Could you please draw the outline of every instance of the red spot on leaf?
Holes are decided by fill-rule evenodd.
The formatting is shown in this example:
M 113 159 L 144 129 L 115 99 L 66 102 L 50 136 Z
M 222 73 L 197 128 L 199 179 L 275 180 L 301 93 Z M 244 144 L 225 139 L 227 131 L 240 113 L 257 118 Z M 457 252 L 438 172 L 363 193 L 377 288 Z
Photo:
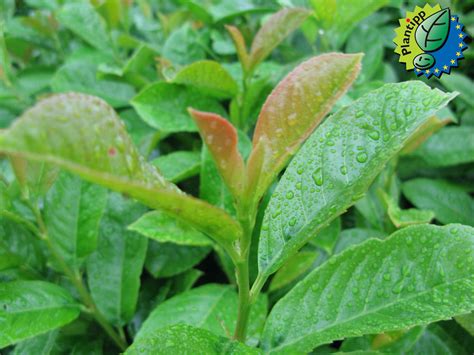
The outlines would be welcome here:
M 116 155 L 117 154 L 117 150 L 113 147 L 110 147 L 108 151 L 108 155 L 112 157 Z
M 407 18 L 406 21 L 408 23 L 412 20 L 409 18 Z

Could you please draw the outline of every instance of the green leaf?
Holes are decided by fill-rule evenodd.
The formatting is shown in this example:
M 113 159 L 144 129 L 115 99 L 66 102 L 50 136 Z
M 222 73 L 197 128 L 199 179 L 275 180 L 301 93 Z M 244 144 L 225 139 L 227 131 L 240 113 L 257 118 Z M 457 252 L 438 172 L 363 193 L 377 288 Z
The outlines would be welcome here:
M 183 193 L 170 183 L 166 182 L 153 166 L 147 163 L 140 157 L 125 130 L 123 123 L 106 103 L 97 98 L 80 94 L 65 94 L 51 96 L 24 113 L 7 131 L 0 131 L 0 151 L 18 154 L 29 159 L 53 163 L 79 175 L 84 179 L 102 185 L 119 192 L 125 192 L 151 208 L 161 209 L 188 222 L 201 231 L 225 244 L 229 243 L 237 238 L 241 230 L 236 222 L 223 211 Z
M 104 316 L 112 323 L 118 326 L 123 326 L 131 320 L 135 311 L 140 285 L 140 277 L 145 260 L 147 245 L 147 239 L 137 233 L 127 230 L 127 225 L 137 219 L 146 211 L 145 207 L 116 193 L 110 193 L 107 208 L 100 224 L 100 231 L 97 250 L 88 258 L 87 266 L 88 284 L 93 298 L 97 306 Z
M 269 286 L 269 292 L 274 291 L 283 287 L 289 284 L 305 273 L 314 263 L 318 256 L 318 252 L 308 251 L 300 251 L 287 260 L 285 264 L 277 271 L 272 280 Z
M 185 223 L 177 220 L 173 217 L 163 212 L 155 211 L 146 214 L 129 226 L 128 229 L 139 233 L 147 237 L 162 243 L 167 242 L 180 245 L 197 246 L 207 246 L 212 245 L 211 240 L 201 233 Z
M 74 268 L 79 268 L 82 260 L 96 249 L 97 245 L 97 239 L 100 220 L 105 209 L 107 198 L 107 190 L 97 185 L 86 182 L 76 176 L 63 172 L 59 177 L 45 198 L 44 207 L 44 218 L 48 234 L 55 246 L 57 250 L 68 264 Z
M 456 73 L 452 73 L 449 75 L 443 76 L 441 82 L 444 87 L 451 91 L 455 91 L 455 90 L 460 92 L 459 98 L 470 107 L 472 108 L 474 107 L 474 103 L 472 99 L 472 93 L 474 90 L 474 82 L 470 78 L 465 75 L 460 74 Z
M 435 167 L 443 167 L 469 163 L 474 162 L 474 138 L 474 127 L 453 126 L 444 128 L 438 133 L 432 136 L 410 155 L 418 158 L 425 162 L 428 166 Z
M 317 20 L 319 25 L 324 31 L 322 35 L 326 37 L 326 41 L 329 41 L 331 48 L 338 49 L 343 45 L 347 37 L 354 28 L 356 24 L 376 11 L 389 2 L 386 0 L 368 0 L 355 2 L 351 0 L 309 0 L 314 10 L 314 14 Z
M 471 313 L 455 317 L 456 322 L 462 326 L 471 336 L 474 336 L 474 312 L 471 312 Z
M 474 201 L 464 189 L 446 181 L 442 180 L 435 180 L 423 178 L 419 178 L 405 182 L 402 186 L 402 190 L 407 199 L 420 209 L 428 209 L 434 211 L 436 219 L 444 224 L 453 223 L 460 223 L 468 225 L 474 225 Z
M 45 257 L 43 252 L 41 243 L 33 233 L 27 227 L 12 220 L 9 220 L 2 216 L 0 219 L 0 243 L 3 247 L 5 253 L 21 261 L 22 266 L 30 268 L 39 272 L 43 270 L 45 262 Z
M 158 329 L 172 325 L 182 323 L 208 330 L 215 334 L 222 336 L 228 336 L 233 334 L 237 320 L 238 298 L 236 291 L 232 286 L 213 284 L 208 284 L 191 290 L 174 297 L 159 305 L 150 315 L 141 328 L 135 339 L 139 341 L 144 338 L 148 338 L 157 332 Z M 265 320 L 267 309 L 267 302 L 265 297 L 260 297 L 252 307 L 249 320 L 249 340 L 256 345 Z
M 187 108 L 192 107 L 199 110 L 225 114 L 221 105 L 214 99 L 202 95 L 200 91 L 194 88 L 181 86 L 181 85 L 162 82 L 159 82 L 147 87 L 132 99 L 131 103 L 143 120 L 151 126 L 163 132 L 192 132 L 197 131 L 197 127 L 189 115 Z
M 55 347 L 59 332 L 57 329 L 41 335 L 28 339 L 19 343 L 14 349 L 13 354 L 16 355 L 25 355 L 29 354 L 46 355 L 50 355 L 54 350 L 58 350 Z
M 342 231 L 340 236 L 334 249 L 333 255 L 338 254 L 353 245 L 359 244 L 369 239 L 374 238 L 382 239 L 386 236 L 384 233 L 378 230 L 358 228 L 352 228 L 350 229 L 346 229 Z
M 130 85 L 126 83 L 110 79 L 100 79 L 96 77 L 96 65 L 85 62 L 72 62 L 65 65 L 56 72 L 51 82 L 53 92 L 59 93 L 75 91 L 100 97 L 109 103 L 112 107 L 116 108 L 128 106 L 130 100 L 134 96 L 135 92 L 134 88 Z
M 325 228 L 321 230 L 318 234 L 309 240 L 309 243 L 315 246 L 322 248 L 330 256 L 333 252 L 334 247 L 338 240 L 341 230 L 341 218 L 336 218 Z
M 400 84 L 388 84 L 362 97 L 349 106 L 344 107 L 325 121 L 308 140 L 286 170 L 278 185 L 266 210 L 259 245 L 259 272 L 267 276 L 277 270 L 281 264 L 328 223 L 360 199 L 387 162 L 401 149 L 403 145 L 424 121 L 436 111 L 447 104 L 455 95 L 431 89 L 423 83 L 414 81 Z
M 301 64 L 282 80 L 267 99 L 260 113 L 253 137 L 253 149 L 248 162 L 248 185 L 247 198 L 258 201 L 276 176 L 286 164 L 291 155 L 295 153 L 303 142 L 319 124 L 339 97 L 344 93 L 355 79 L 360 68 L 361 55 L 325 54 L 313 58 Z
M 233 98 L 237 93 L 238 88 L 237 84 L 232 77 L 218 62 L 206 60 L 195 62 L 181 69 L 176 75 L 172 81 L 175 83 L 194 87 L 201 91 L 204 94 L 219 99 Z
M 468 355 L 472 352 L 472 348 L 464 348 L 462 344 L 447 331 L 443 327 L 438 324 L 430 324 L 427 328 L 413 348 L 409 352 L 416 355 L 428 354 L 459 355 Z
M 239 342 L 230 340 L 226 337 L 218 336 L 206 330 L 192 327 L 184 324 L 178 324 L 160 330 L 146 338 L 135 341 L 132 346 L 127 349 L 124 355 L 150 355 L 187 354 L 226 355 L 241 355 L 262 354 L 259 350 L 247 346 Z
M 0 330 L 0 348 L 2 348 L 28 338 L 44 333 L 48 331 L 62 326 L 70 322 L 79 316 L 80 311 L 78 305 L 67 291 L 60 287 L 53 284 L 41 281 L 16 281 L 14 282 L 0 283 Z
M 424 51 L 428 51 L 430 52 L 435 51 L 442 47 L 446 41 L 449 33 L 450 25 L 450 9 L 446 8 L 439 11 L 426 18 L 423 22 L 419 24 L 415 32 L 415 40 L 419 47 Z
M 250 52 L 250 70 L 254 69 L 262 61 L 292 32 L 298 28 L 306 19 L 310 13 L 308 10 L 301 8 L 284 8 L 271 16 L 257 33 L 253 40 Z
M 387 213 L 392 223 L 398 228 L 402 228 L 411 225 L 415 224 L 419 224 L 430 223 L 435 216 L 434 212 L 430 210 L 408 209 L 401 210 L 398 205 L 393 198 L 390 197 L 387 193 L 381 190 L 379 192 L 387 205 Z
M 173 31 L 164 44 L 162 50 L 162 54 L 164 58 L 168 59 L 171 63 L 181 65 L 186 65 L 196 61 L 205 59 L 206 55 L 205 49 L 207 40 L 206 40 L 194 29 L 187 23 L 177 29 L 178 30 Z
M 93 6 L 88 2 L 81 2 L 79 3 L 68 3 L 61 8 L 57 15 L 58 21 L 64 26 L 73 32 L 93 47 L 107 53 L 113 53 L 113 45 L 106 28 L 105 23 L 99 14 L 95 10 Z
M 167 180 L 176 183 L 180 182 L 196 175 L 199 173 L 201 164 L 200 152 L 188 151 L 177 151 L 157 158 L 151 162 L 153 165 L 157 166 L 160 171 Z
M 468 312 L 474 308 L 474 263 L 469 262 L 474 249 L 474 228 L 458 225 L 440 227 L 432 225 L 419 225 L 402 229 L 383 241 L 373 239 L 333 257 L 309 275 L 275 305 L 266 323 L 262 343 L 263 348 L 269 353 L 307 352 L 319 345 L 343 338 L 403 329 L 432 322 Z
M 210 252 L 211 248 L 207 246 L 195 246 L 181 245 L 173 243 L 159 243 L 151 240 L 149 243 L 145 265 L 148 272 L 156 278 L 162 278 L 174 276 L 190 269 L 202 261 Z

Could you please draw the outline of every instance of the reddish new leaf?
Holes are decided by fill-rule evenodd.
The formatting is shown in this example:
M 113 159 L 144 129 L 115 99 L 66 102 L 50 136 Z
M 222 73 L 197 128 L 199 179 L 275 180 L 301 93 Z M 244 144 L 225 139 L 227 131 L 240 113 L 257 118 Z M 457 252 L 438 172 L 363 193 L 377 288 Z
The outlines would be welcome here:
M 253 139 L 253 150 L 248 161 L 248 175 L 247 198 L 256 201 L 261 197 L 271 182 L 286 164 L 290 156 L 294 154 L 305 139 L 309 136 L 322 120 L 339 97 L 344 94 L 356 77 L 360 69 L 361 54 L 347 54 L 327 53 L 313 58 L 301 64 L 282 80 L 267 99 L 260 113 Z
M 238 28 L 234 26 L 229 25 L 225 26 L 231 36 L 235 46 L 239 60 L 241 63 L 242 67 L 245 72 L 248 72 L 249 66 L 250 65 L 249 61 L 249 57 L 246 46 L 245 41 L 242 34 Z
M 222 177 L 235 197 L 240 197 L 243 186 L 244 176 L 244 161 L 238 150 L 238 140 L 237 131 L 231 123 L 222 117 L 216 114 L 198 111 L 190 108 L 189 112 L 194 119 L 200 131 L 202 137 L 213 157 L 216 163 L 218 169 Z
M 258 32 L 255 37 L 252 44 L 250 54 L 250 71 L 254 68 L 268 56 L 288 35 L 299 27 L 306 19 L 310 13 L 308 10 L 300 8 L 285 8 L 276 13 L 269 18 Z

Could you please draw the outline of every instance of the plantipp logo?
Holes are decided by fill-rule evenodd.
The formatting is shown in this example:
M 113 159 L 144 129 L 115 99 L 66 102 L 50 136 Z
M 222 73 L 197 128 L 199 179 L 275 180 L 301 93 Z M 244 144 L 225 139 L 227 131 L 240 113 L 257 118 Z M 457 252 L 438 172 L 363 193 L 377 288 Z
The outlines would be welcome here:
M 465 41 L 468 35 L 463 31 L 464 27 L 459 21 L 459 16 L 451 14 L 450 8 L 441 9 L 440 4 L 432 7 L 428 3 L 424 8 L 416 7 L 414 12 L 407 12 L 406 18 L 398 20 L 401 26 L 395 29 L 396 35 L 394 41 L 397 46 L 395 52 L 400 55 L 399 62 L 405 63 L 407 71 L 413 70 L 417 76 L 425 75 L 428 78 L 434 75 L 439 79 L 443 73 L 450 75 L 451 68 L 459 66 L 459 60 L 464 58 L 463 51 L 467 49 L 467 45 Z

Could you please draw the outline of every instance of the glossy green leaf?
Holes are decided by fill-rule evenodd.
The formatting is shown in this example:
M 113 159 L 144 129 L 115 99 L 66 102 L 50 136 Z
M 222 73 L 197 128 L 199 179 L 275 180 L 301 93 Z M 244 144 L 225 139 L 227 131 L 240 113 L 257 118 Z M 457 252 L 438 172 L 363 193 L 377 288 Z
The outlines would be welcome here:
M 0 219 L 0 243 L 3 247 L 4 253 L 10 255 L 10 258 L 19 259 L 23 267 L 30 268 L 37 271 L 42 271 L 45 263 L 45 257 L 41 243 L 33 233 L 25 225 L 21 224 L 17 221 L 12 220 L 2 216 Z
M 116 113 L 104 102 L 97 98 L 80 94 L 56 95 L 44 100 L 28 111 L 7 130 L 0 133 L 0 151 L 18 154 L 27 158 L 56 164 L 77 174 L 83 178 L 117 191 L 126 193 L 152 208 L 162 209 L 186 221 L 207 234 L 222 241 L 236 239 L 240 231 L 239 226 L 224 212 L 181 192 L 173 185 L 165 181 L 155 168 L 146 162 L 139 156 Z
M 113 53 L 113 44 L 108 34 L 104 21 L 89 2 L 72 2 L 64 5 L 57 14 L 57 18 L 60 23 L 92 46 L 104 52 Z
M 53 284 L 41 281 L 17 281 L 13 282 L 0 283 L 0 330 L 0 349 L 28 338 L 44 333 L 48 331 L 62 326 L 70 322 L 79 316 L 80 311 L 78 305 L 67 291 L 60 287 Z
M 307 352 L 317 346 L 342 338 L 397 330 L 428 323 L 467 312 L 474 308 L 474 264 L 469 261 L 474 251 L 474 228 L 458 225 L 440 227 L 432 225 L 421 225 L 404 228 L 383 241 L 373 239 L 333 257 L 309 275 L 275 305 L 266 323 L 262 344 L 267 353 Z
M 415 32 L 415 37 L 417 45 L 424 51 L 428 51 L 430 52 L 435 51 L 442 47 L 446 41 L 449 33 L 450 25 L 450 9 L 446 8 L 439 11 L 424 19 L 422 23 L 419 24 Z
M 154 211 L 146 214 L 129 226 L 128 229 L 139 233 L 147 237 L 163 243 L 166 242 L 182 245 L 195 246 L 201 246 L 212 245 L 211 240 L 201 233 L 190 226 L 163 212 L 159 211 Z
M 341 230 L 341 218 L 336 218 L 325 228 L 321 230 L 318 234 L 309 240 L 309 243 L 313 245 L 321 248 L 327 252 L 330 256 L 332 254 L 334 247 L 338 240 Z
M 150 315 L 143 325 L 136 337 L 137 340 L 149 337 L 158 331 L 158 329 L 172 325 L 182 323 L 208 330 L 215 334 L 222 336 L 228 336 L 233 333 L 237 320 L 237 313 L 238 297 L 234 287 L 227 285 L 209 284 L 191 290 L 176 296 L 159 305 Z M 249 341 L 255 344 L 257 342 L 265 320 L 267 311 L 267 303 L 265 297 L 260 297 L 257 302 L 253 305 L 250 316 L 249 325 Z
M 401 149 L 403 145 L 424 121 L 436 111 L 447 104 L 455 95 L 431 89 L 423 83 L 414 81 L 400 84 L 387 84 L 381 88 L 371 92 L 328 118 L 312 135 L 289 165 L 278 185 L 266 210 L 259 245 L 259 269 L 261 274 L 268 275 L 277 270 L 280 265 L 334 218 L 342 213 L 360 199 L 387 162 Z
M 276 272 L 269 286 L 269 292 L 274 291 L 283 287 L 289 284 L 305 273 L 313 264 L 318 256 L 318 252 L 308 251 L 300 251 L 287 260 L 285 264 Z
M 410 155 L 411 156 L 419 158 L 429 166 L 434 167 L 443 167 L 474 162 L 474 127 L 457 127 L 456 126 L 443 128 L 440 132 L 432 136 Z
M 257 33 L 253 40 L 250 52 L 250 71 L 254 68 L 268 56 L 288 35 L 299 27 L 306 19 L 310 13 L 308 10 L 301 8 L 284 8 L 271 16 Z
M 460 223 L 468 225 L 474 225 L 474 201 L 464 189 L 449 182 L 444 180 L 435 180 L 423 178 L 419 178 L 405 182 L 402 187 L 403 194 L 417 207 L 421 209 L 425 209 L 434 211 L 436 219 L 444 224 L 453 223 Z
M 174 276 L 190 269 L 202 261 L 210 252 L 211 248 L 207 246 L 197 246 L 181 245 L 174 243 L 165 243 L 150 241 L 148 247 L 147 256 L 145 264 L 147 271 L 156 278 L 162 278 Z
M 445 355 L 468 355 L 472 352 L 472 348 L 466 348 L 461 344 L 459 340 L 454 337 L 443 327 L 437 324 L 432 324 L 428 326 L 415 345 L 409 352 L 416 355 L 428 354 Z
M 129 84 L 115 80 L 109 79 L 101 79 L 96 77 L 96 65 L 85 62 L 71 62 L 61 67 L 55 74 L 51 82 L 52 92 L 63 93 L 74 91 L 97 96 L 102 98 L 115 108 L 120 107 L 124 107 L 129 105 L 129 101 L 134 96 L 135 92 L 134 88 Z
M 189 115 L 187 110 L 189 106 L 199 110 L 224 114 L 222 107 L 216 100 L 205 96 L 197 89 L 169 83 L 159 82 L 146 88 L 133 98 L 131 103 L 143 120 L 151 126 L 163 132 L 192 132 L 197 131 L 197 127 Z
M 108 200 L 107 209 L 100 224 L 100 232 L 97 250 L 88 258 L 87 267 L 88 283 L 93 298 L 98 308 L 109 321 L 119 326 L 125 325 L 134 315 L 140 284 L 140 277 L 145 260 L 147 245 L 147 239 L 135 232 L 127 230 L 127 225 L 137 219 L 146 211 L 145 207 L 116 193 L 111 193 Z
M 202 138 L 214 159 L 217 168 L 221 176 L 235 198 L 240 198 L 244 186 L 245 163 L 238 149 L 238 134 L 236 128 L 226 119 L 216 114 L 198 111 L 189 108 L 189 112 L 195 121 L 199 129 Z
M 230 340 L 229 338 L 216 335 L 209 331 L 184 324 L 179 324 L 164 328 L 148 337 L 138 340 L 130 347 L 126 350 L 125 355 L 153 355 L 184 354 L 228 355 L 245 355 L 262 354 L 258 349 L 249 347 L 239 342 Z
M 48 234 L 54 244 L 56 249 L 70 266 L 74 268 L 78 268 L 84 258 L 94 251 L 97 246 L 97 239 L 100 220 L 104 211 L 107 199 L 107 190 L 97 185 L 86 182 L 76 176 L 63 172 L 53 186 L 45 198 L 44 209 L 44 219 Z
M 342 231 L 337 243 L 334 249 L 334 254 L 338 254 L 351 246 L 361 243 L 369 239 L 374 238 L 383 239 L 385 236 L 384 232 L 378 230 L 359 228 L 349 228 L 351 229 L 346 229 Z
M 258 201 L 275 177 L 285 165 L 292 154 L 296 152 L 302 143 L 318 125 L 337 100 L 348 88 L 355 79 L 360 69 L 361 55 L 349 55 L 332 53 L 315 57 L 301 64 L 282 80 L 267 99 L 260 113 L 253 137 L 253 150 L 248 162 L 248 198 Z
M 379 191 L 382 197 L 387 205 L 387 213 L 392 223 L 398 228 L 402 228 L 410 225 L 417 224 L 430 223 L 434 219 L 435 215 L 433 211 L 427 210 L 413 209 L 415 208 L 407 209 L 401 209 L 398 205 L 388 194 L 383 191 Z
M 474 336 L 474 312 L 471 312 L 471 313 L 455 317 L 456 322 L 462 326 L 471 336 Z
M 206 60 L 195 62 L 181 69 L 176 75 L 172 81 L 175 83 L 194 87 L 206 95 L 221 99 L 231 98 L 236 95 L 238 89 L 237 84 L 232 77 L 218 62 Z
M 442 128 L 451 121 L 448 119 L 442 120 L 434 116 L 426 121 L 424 125 L 419 128 L 418 132 L 414 135 L 412 137 L 406 144 L 400 153 L 401 156 L 406 155 L 413 152 L 431 136 Z
M 152 161 L 151 163 L 159 168 L 160 171 L 167 180 L 176 183 L 198 174 L 200 170 L 201 160 L 199 152 L 185 151 L 177 151 L 172 153 L 159 157 Z
M 15 355 L 25 355 L 34 353 L 38 355 L 50 355 L 54 350 L 58 350 L 55 347 L 59 332 L 57 329 L 44 334 L 42 334 L 33 338 L 31 338 L 21 342 L 15 346 L 13 353 Z

